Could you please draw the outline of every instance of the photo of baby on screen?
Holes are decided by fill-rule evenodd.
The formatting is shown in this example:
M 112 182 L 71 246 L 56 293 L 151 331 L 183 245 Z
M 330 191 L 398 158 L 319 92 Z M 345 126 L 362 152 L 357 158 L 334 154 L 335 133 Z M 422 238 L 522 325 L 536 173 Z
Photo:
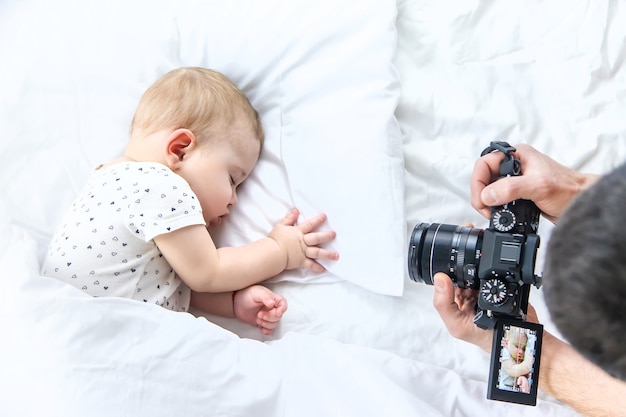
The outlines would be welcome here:
M 524 328 L 511 325 L 505 325 L 504 330 L 504 335 L 501 340 L 500 367 L 498 379 L 498 388 L 502 390 L 525 393 L 530 393 L 533 380 L 533 368 L 535 353 L 535 344 L 537 337 L 536 330 Z

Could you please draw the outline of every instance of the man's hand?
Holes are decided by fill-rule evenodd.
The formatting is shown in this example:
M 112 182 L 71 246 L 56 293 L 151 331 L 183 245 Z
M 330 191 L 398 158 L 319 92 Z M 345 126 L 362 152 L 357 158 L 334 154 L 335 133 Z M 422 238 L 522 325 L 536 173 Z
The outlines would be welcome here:
M 485 217 L 489 219 L 490 213 L 489 207 L 508 203 L 517 199 L 523 199 L 532 200 L 542 212 L 546 218 L 555 223 L 573 198 L 583 189 L 588 187 L 598 179 L 598 175 L 588 174 L 581 174 L 561 164 L 527 144 L 515 145 L 516 150 L 513 155 L 520 160 L 523 175 L 498 179 L 500 163 L 505 156 L 500 152 L 490 153 L 478 159 L 475 164 L 471 179 L 471 205 Z
M 477 301 L 478 292 L 470 289 L 462 289 L 454 286 L 450 278 L 445 274 L 440 272 L 434 275 L 434 285 L 435 289 L 434 294 L 433 305 L 440 315 L 451 335 L 456 338 L 469 342 L 478 346 L 487 352 L 491 351 L 492 340 L 493 336 L 493 330 L 484 330 L 476 326 L 473 321 L 475 314 L 474 308 Z

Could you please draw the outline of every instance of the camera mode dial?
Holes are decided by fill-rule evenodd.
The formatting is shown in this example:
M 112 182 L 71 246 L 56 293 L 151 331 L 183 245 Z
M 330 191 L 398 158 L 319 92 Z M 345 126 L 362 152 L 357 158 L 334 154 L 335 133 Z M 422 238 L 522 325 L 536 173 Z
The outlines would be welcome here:
M 499 279 L 495 278 L 483 281 L 480 291 L 480 294 L 482 298 L 487 304 L 495 306 L 499 306 L 505 303 L 509 299 L 511 295 L 508 290 L 506 283 Z
M 503 209 L 498 211 L 497 211 L 492 214 L 492 222 L 493 226 L 497 231 L 506 233 L 512 230 L 515 226 L 517 220 L 515 214 L 511 211 L 507 209 Z

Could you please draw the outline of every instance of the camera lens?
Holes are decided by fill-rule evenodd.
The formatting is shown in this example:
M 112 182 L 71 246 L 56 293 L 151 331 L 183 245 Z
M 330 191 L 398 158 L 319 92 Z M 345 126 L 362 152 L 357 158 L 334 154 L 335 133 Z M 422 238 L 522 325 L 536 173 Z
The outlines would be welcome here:
M 412 233 L 409 245 L 408 262 L 409 277 L 414 281 L 432 285 L 434 273 L 443 272 L 448 274 L 456 285 L 462 288 L 477 288 L 479 282 L 477 273 L 482 243 L 483 230 L 475 228 L 454 225 L 433 223 L 421 223 L 416 225 Z

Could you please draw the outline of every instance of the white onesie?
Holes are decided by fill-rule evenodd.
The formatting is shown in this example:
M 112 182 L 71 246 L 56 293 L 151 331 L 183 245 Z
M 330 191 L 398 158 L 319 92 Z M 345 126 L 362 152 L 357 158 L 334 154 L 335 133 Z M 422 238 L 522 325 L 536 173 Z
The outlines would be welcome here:
M 205 224 L 199 202 L 186 181 L 162 164 L 149 162 L 124 162 L 94 171 L 82 192 L 78 196 L 53 237 L 42 270 L 42 275 L 54 277 L 71 284 L 93 296 L 118 296 L 155 304 L 177 311 L 188 311 L 190 299 L 190 290 L 175 273 L 165 259 L 152 239 L 156 236 L 191 225 Z

